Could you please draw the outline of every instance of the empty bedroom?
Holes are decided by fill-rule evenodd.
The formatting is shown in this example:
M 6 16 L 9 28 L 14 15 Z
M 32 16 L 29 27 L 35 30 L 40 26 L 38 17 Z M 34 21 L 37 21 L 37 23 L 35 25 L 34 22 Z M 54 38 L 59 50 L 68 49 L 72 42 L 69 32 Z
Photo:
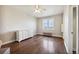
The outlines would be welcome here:
M 63 5 L 0 5 L 0 54 L 65 54 L 69 53 L 69 54 L 71 53 L 72 55 L 73 51 L 73 46 L 72 42 L 73 42 L 71 39 L 71 28 L 72 14 L 71 16 L 72 7 L 73 7 L 75 6 Z M 76 44 L 76 43 L 77 42 L 73 43 Z

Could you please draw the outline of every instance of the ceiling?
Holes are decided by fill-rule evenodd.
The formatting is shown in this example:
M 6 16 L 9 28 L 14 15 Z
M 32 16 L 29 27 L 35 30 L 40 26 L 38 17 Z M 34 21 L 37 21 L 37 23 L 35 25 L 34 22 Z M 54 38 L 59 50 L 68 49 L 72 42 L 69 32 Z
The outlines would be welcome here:
M 35 5 L 18 5 L 20 6 L 16 5 L 18 6 L 12 6 L 15 8 L 20 11 L 22 11 L 31 16 L 38 17 L 44 17 L 48 16 L 55 15 L 63 13 L 64 7 L 64 5 L 40 5 L 40 8 L 44 9 L 46 10 L 44 10 L 40 13 L 36 14 L 35 12 L 34 14 Z

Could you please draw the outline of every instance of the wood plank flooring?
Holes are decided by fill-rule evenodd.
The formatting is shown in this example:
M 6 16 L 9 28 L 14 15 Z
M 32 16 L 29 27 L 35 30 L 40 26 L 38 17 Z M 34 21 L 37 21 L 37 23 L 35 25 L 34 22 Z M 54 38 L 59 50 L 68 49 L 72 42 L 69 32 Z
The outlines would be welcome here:
M 17 42 L 10 43 L 2 46 L 2 48 L 6 47 L 10 47 L 11 51 L 11 54 L 66 54 L 66 49 L 65 48 L 63 39 L 55 37 L 51 37 L 41 36 L 39 35 L 32 38 L 28 39 L 27 39 L 19 43 Z

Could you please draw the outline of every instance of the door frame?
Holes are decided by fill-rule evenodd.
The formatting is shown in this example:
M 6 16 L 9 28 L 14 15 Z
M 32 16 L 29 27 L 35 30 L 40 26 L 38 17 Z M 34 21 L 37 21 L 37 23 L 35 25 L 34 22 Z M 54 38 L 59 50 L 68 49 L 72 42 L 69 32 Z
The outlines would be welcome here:
M 79 37 L 78 28 L 78 5 L 75 7 L 77 8 L 76 11 L 77 11 L 76 16 L 77 14 L 76 19 L 77 17 L 76 24 L 76 51 L 77 55 L 79 53 L 78 49 L 79 50 L 78 44 L 79 44 L 78 40 L 79 41 L 78 35 Z
M 78 5 L 74 5 L 72 6 L 71 7 L 72 12 L 71 10 L 72 16 L 71 14 L 72 17 L 71 18 L 73 23 L 73 8 L 76 7 L 76 53 L 79 53 L 78 50 Z M 73 37 L 72 39 L 72 45 L 73 47 Z M 72 26 L 73 28 L 73 25 Z M 73 49 L 74 48 L 72 48 L 72 49 Z

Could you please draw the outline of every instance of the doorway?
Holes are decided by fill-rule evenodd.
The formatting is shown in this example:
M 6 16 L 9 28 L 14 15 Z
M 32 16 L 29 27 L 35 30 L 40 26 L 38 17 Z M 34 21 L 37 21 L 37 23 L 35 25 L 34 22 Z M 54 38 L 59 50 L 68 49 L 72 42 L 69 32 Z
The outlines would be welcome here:
M 72 6 L 72 23 L 71 21 L 72 25 L 72 39 L 73 43 L 72 41 L 73 47 L 73 53 L 78 53 L 79 51 L 79 45 L 78 34 L 78 30 L 79 32 L 78 27 L 78 5 L 74 6 Z
M 76 36 L 77 32 L 76 33 L 77 27 L 76 29 L 77 25 L 76 27 L 77 16 L 76 18 L 77 14 L 77 8 L 75 7 L 73 7 L 73 33 L 72 31 L 73 37 L 73 53 L 76 54 L 76 38 L 77 40 Z

